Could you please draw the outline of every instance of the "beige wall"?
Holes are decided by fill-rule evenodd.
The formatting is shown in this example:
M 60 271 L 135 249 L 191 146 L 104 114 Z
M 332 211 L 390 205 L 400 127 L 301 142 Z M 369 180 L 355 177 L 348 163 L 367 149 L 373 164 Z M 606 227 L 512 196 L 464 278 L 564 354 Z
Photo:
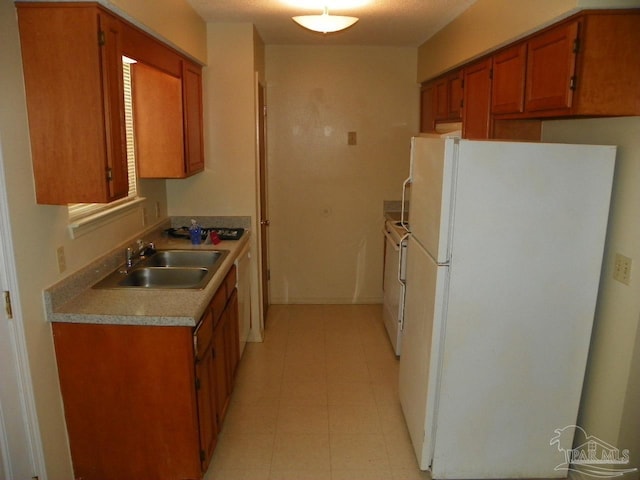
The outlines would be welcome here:
M 270 233 L 271 298 L 273 303 L 354 303 L 381 302 L 383 200 L 400 200 L 402 180 L 408 175 L 409 139 L 417 130 L 418 87 L 415 81 L 415 48 L 291 46 L 267 46 L 269 201 L 271 226 Z M 347 146 L 348 131 L 357 131 L 358 146 Z
M 257 232 L 257 188 L 255 70 L 264 78 L 264 47 L 252 24 L 207 24 L 208 52 L 208 66 L 203 70 L 205 133 L 205 171 L 189 179 L 167 181 L 169 215 L 193 215 L 252 216 L 252 231 Z M 259 318 L 258 276 L 257 261 L 252 262 L 252 315 L 254 319 Z M 257 252 L 257 235 L 253 234 L 251 241 L 251 251 Z
M 139 26 L 151 33 L 159 36 L 168 43 L 202 63 L 206 62 L 207 58 L 206 43 L 206 24 L 190 5 L 187 0 L 103 0 L 102 3 L 126 16 Z
M 630 449 L 633 466 L 640 467 L 640 439 L 638 432 L 640 417 L 638 402 L 640 387 L 640 354 L 637 344 L 640 325 L 640 277 L 637 263 L 640 258 L 640 172 L 640 117 L 553 121 L 543 122 L 543 141 L 591 144 L 609 144 L 618 146 L 611 209 L 598 304 L 579 422 L 590 433 L 622 449 Z M 612 279 L 615 253 L 621 253 L 633 259 L 637 264 L 632 264 L 631 285 L 627 286 Z
M 160 202 L 164 217 L 167 207 L 165 181 L 141 181 L 141 193 L 147 197 L 147 202 L 129 214 L 75 240 L 70 239 L 67 228 L 68 220 L 66 207 L 36 205 L 31 163 L 25 96 L 15 7 L 11 0 L 0 0 L 0 84 L 0 135 L 4 171 L 7 181 L 8 203 L 18 280 L 19 302 L 25 334 L 39 427 L 43 445 L 47 474 L 49 480 L 71 480 L 73 476 L 65 428 L 50 326 L 44 316 L 42 291 L 65 276 L 126 241 L 133 239 L 143 230 L 141 208 L 154 213 L 156 201 Z M 61 275 L 57 270 L 56 249 L 63 245 L 66 255 L 67 270 Z M 164 8 L 154 3 L 154 15 Z

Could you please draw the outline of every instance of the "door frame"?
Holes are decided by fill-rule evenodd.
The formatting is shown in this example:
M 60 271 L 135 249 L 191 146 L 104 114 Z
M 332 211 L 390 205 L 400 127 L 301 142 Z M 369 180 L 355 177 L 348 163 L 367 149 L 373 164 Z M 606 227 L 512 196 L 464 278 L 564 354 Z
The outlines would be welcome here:
M 40 480 L 47 480 L 40 433 L 38 423 L 24 331 L 23 321 L 11 233 L 2 148 L 2 140 L 0 137 L 0 288 L 2 295 L 0 302 L 0 328 L 6 331 L 7 335 L 0 335 L 0 347 L 7 357 L 2 359 L 10 363 L 2 368 L 0 374 L 0 478 L 36 478 Z M 4 291 L 9 292 L 11 300 L 11 319 L 5 309 Z
M 255 76 L 256 119 L 257 188 L 258 244 L 259 253 L 258 264 L 258 271 L 260 290 L 260 305 L 263 329 L 265 325 L 268 309 L 270 304 L 269 281 L 268 229 L 270 224 L 268 210 L 268 186 L 267 163 L 267 118 L 266 85 L 260 80 L 258 71 Z

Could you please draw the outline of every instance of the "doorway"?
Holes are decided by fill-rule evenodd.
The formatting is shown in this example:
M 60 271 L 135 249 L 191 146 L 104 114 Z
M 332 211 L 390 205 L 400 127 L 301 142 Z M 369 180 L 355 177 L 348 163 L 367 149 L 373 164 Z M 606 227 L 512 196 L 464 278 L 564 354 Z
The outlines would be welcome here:
M 45 479 L 40 442 L 36 419 L 24 336 L 18 299 L 17 281 L 13 259 L 13 248 L 11 240 L 2 151 L 2 145 L 0 141 L 0 200 L 0 366 L 0 443 L 0 480 L 35 478 Z

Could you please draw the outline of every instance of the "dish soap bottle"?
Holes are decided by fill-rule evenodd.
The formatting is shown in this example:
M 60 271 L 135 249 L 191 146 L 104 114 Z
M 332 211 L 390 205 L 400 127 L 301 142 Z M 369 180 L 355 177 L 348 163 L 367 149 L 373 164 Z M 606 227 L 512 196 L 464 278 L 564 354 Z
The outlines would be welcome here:
M 201 233 L 201 227 L 200 227 L 195 219 L 191 219 L 191 225 L 189 228 L 190 237 L 191 241 L 192 244 L 197 245 L 201 244 L 202 240 Z

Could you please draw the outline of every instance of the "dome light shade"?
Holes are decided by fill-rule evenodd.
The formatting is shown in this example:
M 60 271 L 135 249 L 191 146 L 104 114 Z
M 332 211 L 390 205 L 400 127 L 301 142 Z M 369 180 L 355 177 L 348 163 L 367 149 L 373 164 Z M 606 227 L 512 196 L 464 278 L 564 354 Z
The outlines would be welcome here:
M 326 6 L 322 15 L 308 15 L 291 17 L 293 20 L 300 25 L 310 30 L 323 33 L 331 33 L 346 29 L 354 24 L 359 20 L 357 17 L 343 16 L 329 15 L 327 6 Z

